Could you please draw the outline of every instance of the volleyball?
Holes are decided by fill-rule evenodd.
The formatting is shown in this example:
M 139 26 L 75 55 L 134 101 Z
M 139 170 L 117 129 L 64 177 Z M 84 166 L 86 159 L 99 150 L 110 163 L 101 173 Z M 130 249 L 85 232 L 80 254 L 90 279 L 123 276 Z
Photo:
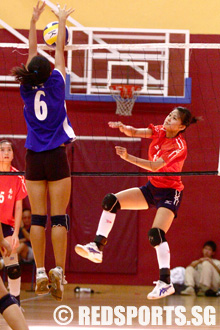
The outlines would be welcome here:
M 43 38 L 45 43 L 49 46 L 54 48 L 55 46 L 56 48 L 56 42 L 58 33 L 58 29 L 59 23 L 57 22 L 51 22 L 44 28 L 43 33 Z M 66 28 L 66 36 L 65 45 L 67 45 L 69 41 L 70 34 L 67 25 Z

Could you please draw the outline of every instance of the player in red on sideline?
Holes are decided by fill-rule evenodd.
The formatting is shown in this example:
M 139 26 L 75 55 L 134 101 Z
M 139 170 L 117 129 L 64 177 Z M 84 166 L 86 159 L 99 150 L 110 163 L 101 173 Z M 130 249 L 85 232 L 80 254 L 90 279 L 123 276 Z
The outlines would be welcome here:
M 77 244 L 75 250 L 77 254 L 94 262 L 101 263 L 103 255 L 103 249 L 107 242 L 107 238 L 113 226 L 117 210 L 144 210 L 152 207 L 156 207 L 157 211 L 151 228 L 148 233 L 149 242 L 156 250 L 159 267 L 160 276 L 158 281 L 154 282 L 156 285 L 152 292 L 148 293 L 148 299 L 158 299 L 173 294 L 175 291 L 173 285 L 170 281 L 170 252 L 168 243 L 166 239 L 166 234 L 177 214 L 182 197 L 182 191 L 184 187 L 180 176 L 155 176 L 150 178 L 145 186 L 128 189 L 115 194 L 110 193 L 105 196 L 102 203 L 103 211 L 99 223 L 94 242 L 83 245 Z M 116 146 L 116 153 L 124 160 L 137 166 L 152 172 L 181 172 L 185 160 L 187 155 L 187 147 L 185 139 L 181 133 L 192 123 L 196 123 L 199 118 L 192 117 L 190 112 L 187 108 L 177 107 L 165 118 L 163 125 L 155 126 L 151 123 L 148 128 L 135 128 L 124 124 L 120 122 L 109 122 L 110 128 L 117 128 L 126 135 L 131 137 L 148 138 L 152 139 L 148 153 L 149 160 L 139 158 L 129 154 L 126 148 L 120 146 Z
M 7 271 L 9 291 L 17 300 L 20 305 L 20 295 L 21 273 L 20 267 L 18 259 L 17 249 L 19 245 L 19 239 L 18 237 L 22 215 L 22 200 L 27 196 L 27 192 L 24 177 L 20 175 L 11 176 L 7 175 L 2 175 L 0 181 L 0 220 L 4 237 L 9 242 L 12 247 L 12 254 L 8 257 L 3 256 L 4 261 Z M 18 172 L 18 170 L 11 165 L 14 156 L 12 143 L 6 140 L 0 140 L 0 172 Z
M 21 309 L 18 305 L 18 303 L 17 299 L 10 294 L 5 287 L 1 278 L 0 279 L 0 312 L 4 318 L 5 320 L 12 330 L 27 330 L 29 329 L 27 324 L 22 313 Z M 1 253 L 2 253 L 4 257 L 8 257 L 11 255 L 12 249 L 9 243 L 6 239 L 4 239 L 2 230 L 1 226 L 1 222 L 0 224 L 0 245 Z

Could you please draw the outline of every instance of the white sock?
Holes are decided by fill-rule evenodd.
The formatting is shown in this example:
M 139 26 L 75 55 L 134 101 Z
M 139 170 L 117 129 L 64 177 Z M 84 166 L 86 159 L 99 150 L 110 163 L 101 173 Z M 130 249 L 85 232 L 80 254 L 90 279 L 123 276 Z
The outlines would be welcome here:
M 36 269 L 36 273 L 43 272 L 45 272 L 46 274 L 45 267 L 41 267 Z
M 20 295 L 21 277 L 17 278 L 19 279 L 10 279 L 8 276 L 8 282 L 9 290 L 10 294 L 14 295 L 16 297 Z
M 101 215 L 98 227 L 96 234 L 97 235 L 101 235 L 107 238 L 113 226 L 116 215 L 115 213 L 112 213 L 104 210 Z
M 170 251 L 169 246 L 167 242 L 164 242 L 155 247 L 157 255 L 158 265 L 159 263 L 159 269 L 164 268 L 169 268 L 170 270 Z

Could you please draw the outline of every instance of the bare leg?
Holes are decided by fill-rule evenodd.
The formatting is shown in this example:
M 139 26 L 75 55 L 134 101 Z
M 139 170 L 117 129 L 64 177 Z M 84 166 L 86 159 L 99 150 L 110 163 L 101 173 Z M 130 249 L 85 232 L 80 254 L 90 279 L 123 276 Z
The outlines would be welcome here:
M 66 210 L 69 202 L 71 190 L 71 178 L 66 178 L 61 180 L 50 182 L 48 182 L 49 191 L 51 206 L 51 216 L 64 215 L 66 214 Z M 53 247 L 56 265 L 62 267 L 65 274 L 66 251 L 67 249 L 67 231 L 65 227 L 57 226 L 52 227 L 51 236 Z
M 29 329 L 21 310 L 18 305 L 14 304 L 12 305 L 11 305 L 3 312 L 3 316 L 6 321 L 11 328 L 13 330 L 27 330 Z
M 20 308 L 15 304 L 13 304 L 4 310 L 3 315 L 4 318 L 12 330 L 27 330 L 29 329 L 22 313 Z M 1 278 L 0 279 L 0 299 L 7 295 L 9 293 L 8 292 L 4 286 L 4 285 Z
M 20 294 L 21 280 L 21 276 L 20 276 L 17 278 L 10 278 L 8 275 L 8 282 L 9 290 L 10 294 L 11 294 L 16 297 L 19 302 L 20 302 Z M 8 257 L 3 256 L 5 266 L 17 265 L 17 266 L 19 265 L 18 258 L 17 249 L 13 249 L 12 254 Z M 5 238 L 12 246 L 12 236 L 7 236 L 9 237 L 5 237 Z
M 45 228 L 40 226 L 31 226 L 30 237 L 34 255 L 36 266 L 38 268 L 44 267 L 45 265 L 45 255 L 46 243 Z
M 84 246 L 79 244 L 77 244 L 75 248 L 75 252 L 79 255 L 92 261 L 96 263 L 102 262 L 102 252 L 107 241 L 108 236 L 112 229 L 116 216 L 116 210 L 111 210 L 114 212 L 108 212 L 110 211 L 103 210 L 96 233 L 96 238 L 95 236 L 94 242 L 88 244 Z M 143 194 L 139 188 L 132 188 L 120 192 L 115 194 L 117 201 L 115 202 L 115 206 L 119 206 L 118 201 L 121 209 L 136 210 L 141 210 L 148 209 L 148 205 L 146 200 Z M 112 196 L 110 197 L 113 198 L 113 204 L 114 202 L 114 197 Z
M 47 185 L 46 181 L 32 181 L 26 180 L 27 189 L 30 203 L 31 207 L 32 214 L 39 215 L 47 215 Z M 46 245 L 45 228 L 41 226 L 31 225 L 30 237 L 32 246 L 35 260 L 37 268 L 44 267 L 45 261 L 45 249 Z
M 153 222 L 152 229 L 153 227 L 162 229 L 165 233 L 167 233 L 173 221 L 174 217 L 174 213 L 170 210 L 166 208 L 162 207 L 160 207 L 157 211 L 156 215 Z
M 143 194 L 139 188 L 130 188 L 132 189 L 128 189 L 115 194 L 121 206 L 121 209 L 134 210 L 141 210 L 148 209 L 148 205 L 145 198 Z
M 115 194 L 122 210 L 125 209 L 133 210 L 137 210 L 148 209 L 148 205 L 140 189 L 138 188 L 132 188 L 120 192 Z M 101 215 L 98 227 L 96 234 L 96 238 L 95 242 L 96 242 L 99 248 L 102 248 L 101 244 L 99 245 L 97 236 L 101 236 L 105 238 L 107 238 L 114 224 L 116 213 L 109 212 L 104 210 Z
M 54 254 L 56 266 L 61 266 L 65 274 L 66 253 L 67 247 L 67 231 L 65 227 L 54 227 L 51 232 L 51 236 L 53 247 Z

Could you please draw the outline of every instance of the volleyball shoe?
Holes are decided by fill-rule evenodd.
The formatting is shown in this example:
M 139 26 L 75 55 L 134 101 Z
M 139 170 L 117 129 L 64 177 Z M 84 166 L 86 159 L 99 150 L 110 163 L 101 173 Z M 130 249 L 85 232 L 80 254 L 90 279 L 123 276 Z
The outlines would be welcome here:
M 103 256 L 103 252 L 99 250 L 95 242 L 92 242 L 85 245 L 83 245 L 77 244 L 75 247 L 75 252 L 80 256 L 86 258 L 95 263 L 101 263 L 102 261 Z
M 49 288 L 48 283 L 49 285 L 49 280 L 44 268 L 41 268 L 37 270 L 36 275 L 36 280 L 35 293 L 38 295 L 44 295 L 49 293 Z
M 174 287 L 172 283 L 168 284 L 164 282 L 159 280 L 159 281 L 152 282 L 157 285 L 155 287 L 148 295 L 147 298 L 150 299 L 160 299 L 173 294 L 175 291 Z
M 62 301 L 63 297 L 64 288 L 63 283 L 64 285 L 64 279 L 63 270 L 61 267 L 57 266 L 49 271 L 49 278 L 51 283 L 49 284 L 51 285 L 50 290 L 51 295 L 58 301 Z

